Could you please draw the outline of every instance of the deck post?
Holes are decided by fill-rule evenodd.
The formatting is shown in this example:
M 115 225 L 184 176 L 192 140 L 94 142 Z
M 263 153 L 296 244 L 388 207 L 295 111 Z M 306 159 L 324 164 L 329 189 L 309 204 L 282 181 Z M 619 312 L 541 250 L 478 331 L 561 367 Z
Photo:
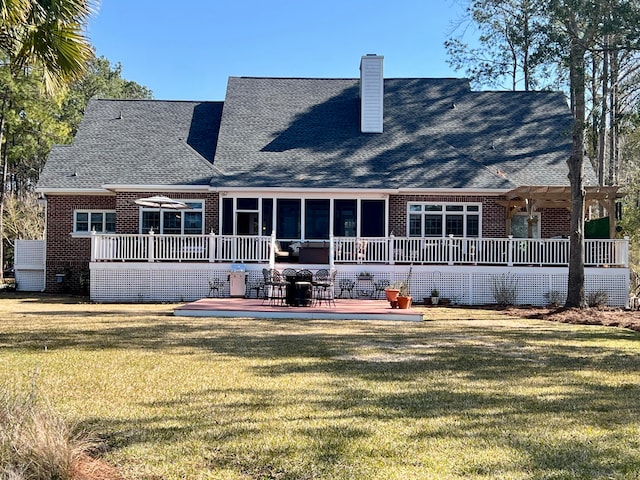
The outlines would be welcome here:
M 330 235 L 329 244 L 329 263 L 330 271 L 333 271 L 335 268 L 335 247 L 334 238 L 333 234 Z
M 91 254 L 90 252 L 91 258 L 90 262 L 95 262 L 96 260 L 96 253 L 98 238 L 97 238 L 95 229 L 92 229 L 90 234 L 91 236 Z
M 155 261 L 154 240 L 154 233 L 153 229 L 150 229 L 149 233 L 148 242 L 148 262 L 153 262 Z
M 454 262 L 454 238 L 453 234 L 449 234 L 448 239 L 448 264 L 453 266 Z
M 274 229 L 271 234 L 270 246 L 269 255 L 269 268 L 274 270 L 275 266 L 275 260 L 276 238 L 276 234 Z
M 392 231 L 389 238 L 388 249 L 388 257 L 389 265 L 395 265 L 395 236 L 393 232 Z
M 509 266 L 513 266 L 513 235 L 509 235 L 508 238 L 508 242 L 507 261 L 507 265 Z
M 215 247 L 216 243 L 215 239 L 216 235 L 212 229 L 209 235 L 209 263 L 214 263 L 216 259 L 216 251 Z

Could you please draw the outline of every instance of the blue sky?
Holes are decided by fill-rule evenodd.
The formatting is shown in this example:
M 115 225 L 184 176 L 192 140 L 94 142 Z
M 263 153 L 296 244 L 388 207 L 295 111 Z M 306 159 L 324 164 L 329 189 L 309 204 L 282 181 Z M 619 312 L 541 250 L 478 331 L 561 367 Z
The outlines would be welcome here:
M 160 0 L 104 0 L 89 24 L 88 35 L 98 54 L 106 57 L 113 63 L 122 62 L 123 76 L 150 88 L 157 99 L 194 100 L 223 100 L 228 76 L 311 77 L 357 78 L 360 57 L 368 52 L 385 56 L 385 77 L 462 77 L 465 72 L 455 72 L 447 65 L 443 43 L 464 11 L 463 0 L 329 0 L 312 2 L 303 0 L 185 0 L 177 3 Z

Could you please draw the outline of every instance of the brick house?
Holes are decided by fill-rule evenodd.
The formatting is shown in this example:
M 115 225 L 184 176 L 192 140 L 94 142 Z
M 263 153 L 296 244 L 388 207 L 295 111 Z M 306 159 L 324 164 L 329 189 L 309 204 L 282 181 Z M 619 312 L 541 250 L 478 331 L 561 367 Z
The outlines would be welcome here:
M 46 291 L 79 290 L 82 278 L 90 273 L 93 300 L 176 300 L 196 298 L 206 294 L 206 278 L 229 271 L 230 264 L 244 262 L 251 278 L 258 277 L 268 257 L 272 235 L 289 255 L 282 261 L 303 264 L 306 250 L 318 247 L 332 253 L 320 263 L 339 269 L 339 277 L 352 277 L 365 268 L 389 279 L 401 276 L 413 264 L 418 296 L 437 282 L 440 289 L 462 303 L 479 303 L 490 299 L 489 279 L 505 272 L 538 276 L 523 302 L 537 303 L 551 290 L 565 291 L 569 226 L 567 160 L 571 150 L 571 114 L 562 94 L 554 92 L 474 92 L 465 79 L 383 79 L 383 56 L 362 56 L 359 78 L 327 79 L 230 77 L 224 102 L 136 100 L 91 100 L 72 146 L 54 146 L 37 185 L 47 202 L 46 263 Z M 590 247 L 587 276 L 596 288 L 613 284 L 622 290 L 629 283 L 625 242 L 612 239 Z M 588 201 L 596 201 L 612 212 L 617 190 L 598 186 L 593 170 L 585 164 Z M 139 206 L 136 199 L 161 194 L 186 203 L 187 208 L 178 211 Z M 64 273 L 64 284 L 55 276 Z

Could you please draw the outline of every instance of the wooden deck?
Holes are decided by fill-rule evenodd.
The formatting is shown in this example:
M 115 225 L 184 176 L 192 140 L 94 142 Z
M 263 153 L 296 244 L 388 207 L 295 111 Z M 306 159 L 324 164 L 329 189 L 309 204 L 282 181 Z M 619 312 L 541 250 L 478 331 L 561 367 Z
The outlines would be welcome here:
M 319 319 L 342 320 L 379 320 L 402 321 L 423 321 L 423 312 L 421 308 L 407 309 L 392 309 L 386 300 L 335 299 L 335 307 L 325 305 L 305 307 L 271 306 L 263 303 L 261 299 L 249 298 L 205 298 L 180 306 L 174 310 L 174 315 L 178 316 L 225 317 L 241 317 L 279 319 Z

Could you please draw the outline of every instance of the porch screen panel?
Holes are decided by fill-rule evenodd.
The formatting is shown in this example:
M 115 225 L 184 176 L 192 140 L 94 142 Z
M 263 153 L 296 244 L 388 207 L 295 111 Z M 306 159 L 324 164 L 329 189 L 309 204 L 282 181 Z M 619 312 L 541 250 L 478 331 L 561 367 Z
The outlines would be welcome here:
M 236 230 L 238 235 L 259 235 L 258 212 L 258 198 L 238 198 L 236 202 L 237 213 L 236 214 Z
M 330 204 L 328 199 L 322 200 L 306 200 L 305 205 L 305 239 L 329 239 L 329 226 Z
M 301 199 L 277 199 L 277 222 L 276 237 L 282 239 L 297 239 L 301 238 Z
M 226 235 L 234 235 L 233 226 L 233 198 L 223 198 L 222 203 L 222 229 L 221 234 Z
M 356 228 L 357 222 L 357 200 L 334 200 L 334 236 L 345 237 L 355 237 L 357 234 Z
M 273 199 L 270 198 L 262 200 L 262 235 L 265 236 L 271 235 L 273 228 Z
M 360 227 L 361 231 L 360 235 L 364 237 L 381 237 L 385 236 L 385 202 L 382 200 L 361 200 L 361 214 Z

